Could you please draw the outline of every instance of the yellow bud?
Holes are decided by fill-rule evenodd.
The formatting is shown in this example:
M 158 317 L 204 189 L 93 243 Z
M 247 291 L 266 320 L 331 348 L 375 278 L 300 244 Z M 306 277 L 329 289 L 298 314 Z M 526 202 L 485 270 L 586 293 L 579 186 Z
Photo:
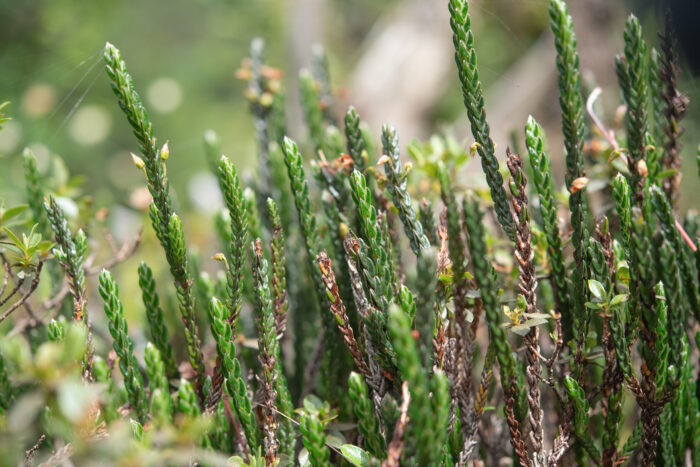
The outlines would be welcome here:
M 272 105 L 273 101 L 274 98 L 272 94 L 268 92 L 264 92 L 260 97 L 259 104 L 264 107 L 268 107 Z
M 220 252 L 212 256 L 212 259 L 218 261 L 226 261 L 226 258 L 224 254 Z
M 349 228 L 348 225 L 342 222 L 341 222 L 339 226 L 339 233 L 342 239 L 346 239 L 345 238 L 349 232 Z
M 168 142 L 167 140 L 161 149 L 160 154 L 161 159 L 163 160 L 167 160 L 169 156 L 169 149 Z
M 145 166 L 145 164 L 144 160 L 135 154 L 134 153 L 130 153 L 132 160 L 132 161 L 137 168 L 143 170 Z
M 469 148 L 469 153 L 471 157 L 474 157 L 476 155 L 478 147 L 482 146 L 477 142 L 474 142 Z

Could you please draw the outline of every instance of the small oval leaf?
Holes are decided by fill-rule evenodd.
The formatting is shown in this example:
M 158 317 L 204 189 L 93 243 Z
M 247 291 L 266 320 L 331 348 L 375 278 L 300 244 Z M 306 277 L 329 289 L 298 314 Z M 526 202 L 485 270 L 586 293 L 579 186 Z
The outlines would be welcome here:
M 361 467 L 368 467 L 370 464 L 370 459 L 368 453 L 362 449 L 356 446 L 349 444 L 343 444 L 340 448 L 342 454 L 348 462 L 356 466 Z

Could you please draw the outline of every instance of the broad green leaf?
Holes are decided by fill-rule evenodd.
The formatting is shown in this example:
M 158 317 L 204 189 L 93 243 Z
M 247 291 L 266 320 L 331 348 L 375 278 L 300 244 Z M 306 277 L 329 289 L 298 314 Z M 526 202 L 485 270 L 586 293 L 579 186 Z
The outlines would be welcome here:
M 588 279 L 588 287 L 593 296 L 597 302 L 603 302 L 606 296 L 606 292 L 604 286 L 598 281 L 594 279 Z
M 0 220 L 0 222 L 4 222 L 12 218 L 17 216 L 23 212 L 28 208 L 28 205 L 20 205 L 9 208 L 2 213 L 2 217 Z
M 610 303 L 610 307 L 614 307 L 619 305 L 627 301 L 628 299 L 628 294 L 617 294 L 611 299 Z
M 18 248 L 22 251 L 24 251 L 24 244 L 16 234 L 9 229 L 9 228 L 5 227 L 4 230 L 10 239 L 15 245 Z
M 531 318 L 533 319 L 529 319 L 522 324 L 529 327 L 534 327 L 543 324 L 547 323 L 548 319 L 546 318 Z
M 530 327 L 523 324 L 522 324 L 511 327 L 511 331 L 512 331 L 518 335 L 523 336 L 527 335 L 530 331 Z
M 349 444 L 343 444 L 340 448 L 342 454 L 346 460 L 356 466 L 361 467 L 366 467 L 370 465 L 370 459 L 368 453 L 362 449 L 356 446 Z

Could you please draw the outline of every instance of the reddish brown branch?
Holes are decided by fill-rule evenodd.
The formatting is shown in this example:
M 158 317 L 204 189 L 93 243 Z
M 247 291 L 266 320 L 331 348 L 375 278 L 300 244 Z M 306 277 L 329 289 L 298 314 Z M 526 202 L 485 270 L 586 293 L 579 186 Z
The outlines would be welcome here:
M 338 324 L 338 328 L 343 336 L 345 344 L 352 356 L 355 365 L 365 381 L 372 378 L 371 371 L 362 354 L 355 338 L 353 330 L 349 323 L 349 321 L 345 307 L 340 296 L 335 276 L 332 267 L 331 261 L 326 252 L 322 251 L 316 258 L 329 299 L 331 311 L 334 315 Z

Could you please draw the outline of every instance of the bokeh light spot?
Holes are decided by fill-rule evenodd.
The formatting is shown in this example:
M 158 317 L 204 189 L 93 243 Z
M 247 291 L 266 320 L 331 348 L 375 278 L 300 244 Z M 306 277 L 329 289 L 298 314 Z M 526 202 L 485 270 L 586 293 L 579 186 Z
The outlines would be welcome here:
M 21 140 L 22 134 L 22 127 L 18 122 L 10 121 L 3 124 L 3 128 L 0 131 L 0 154 L 12 153 L 16 150 Z
M 216 177 L 208 172 L 200 172 L 193 176 L 188 185 L 188 193 L 192 202 L 197 208 L 210 213 L 218 212 L 223 206 L 222 199 Z
M 148 89 L 148 94 L 149 108 L 156 112 L 163 114 L 172 112 L 178 108 L 182 101 L 182 91 L 181 87 L 173 78 L 163 77 L 152 82 Z
M 39 172 L 43 172 L 47 171 L 51 163 L 52 154 L 49 148 L 45 145 L 41 143 L 35 142 L 29 145 L 28 147 L 34 155 L 37 163 L 37 168 Z
M 105 140 L 109 133 L 112 125 L 111 117 L 102 107 L 95 105 L 89 105 L 81 108 L 77 111 L 71 121 L 69 129 L 70 134 L 79 144 L 87 146 L 96 144 Z
M 29 87 L 22 98 L 21 107 L 24 113 L 31 117 L 41 117 L 46 115 L 53 110 L 56 104 L 56 91 L 54 87 L 48 84 L 38 83 Z

